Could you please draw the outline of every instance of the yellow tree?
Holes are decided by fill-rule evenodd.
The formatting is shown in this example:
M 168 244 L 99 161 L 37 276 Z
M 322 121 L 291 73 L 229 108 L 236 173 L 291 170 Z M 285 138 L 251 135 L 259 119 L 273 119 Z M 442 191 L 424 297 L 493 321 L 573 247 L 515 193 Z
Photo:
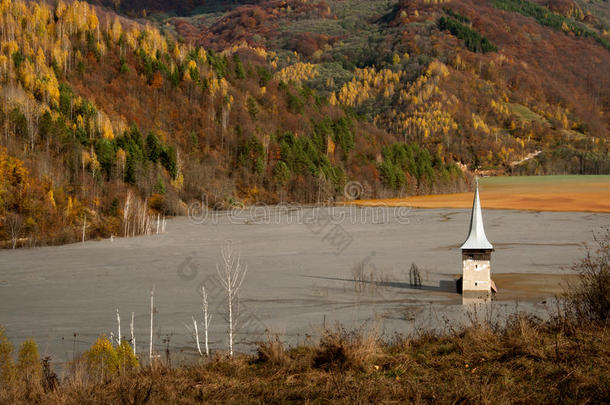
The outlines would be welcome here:
M 114 43 L 118 43 L 121 36 L 123 32 L 122 26 L 118 18 L 116 16 L 112 24 L 110 29 L 108 32 L 108 34 L 110 38 Z
M 126 151 L 121 148 L 119 148 L 116 154 L 116 159 L 120 174 L 122 180 L 123 179 L 124 179 L 126 163 L 126 158 L 127 156 Z
M 13 361 L 12 355 L 14 348 L 13 346 L 7 338 L 4 331 L 4 328 L 0 327 L 0 383 L 7 386 L 9 385 L 14 376 L 15 368 Z
M 41 383 L 42 373 L 40 358 L 36 342 L 32 339 L 26 339 L 21 346 L 18 355 L 17 370 L 21 378 L 25 380 L 30 389 Z
M 37 52 L 35 62 L 36 60 L 36 73 L 38 74 L 47 66 L 46 63 L 46 58 L 43 50 L 39 47 Z

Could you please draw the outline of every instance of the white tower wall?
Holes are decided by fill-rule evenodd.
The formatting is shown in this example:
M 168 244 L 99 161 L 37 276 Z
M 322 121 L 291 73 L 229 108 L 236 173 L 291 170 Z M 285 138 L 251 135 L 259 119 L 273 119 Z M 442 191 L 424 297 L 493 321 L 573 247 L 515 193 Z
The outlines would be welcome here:
M 478 253 L 463 251 L 462 258 L 462 270 L 463 274 L 462 285 L 462 291 L 465 292 L 471 291 L 476 292 L 491 292 L 491 276 L 490 272 L 491 268 L 490 257 L 490 252 Z

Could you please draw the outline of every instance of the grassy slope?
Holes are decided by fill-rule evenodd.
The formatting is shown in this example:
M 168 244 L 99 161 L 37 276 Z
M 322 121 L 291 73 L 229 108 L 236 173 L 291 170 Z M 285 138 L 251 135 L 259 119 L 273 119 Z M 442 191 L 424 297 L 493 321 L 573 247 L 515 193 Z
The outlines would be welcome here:
M 610 29 L 610 3 L 606 0 L 576 0 L 576 3 L 582 8 L 585 13 L 589 13 L 596 17 L 599 21 L 599 25 L 607 30 Z
M 275 341 L 261 344 L 258 356 L 244 356 L 231 360 L 218 357 L 204 364 L 171 368 L 160 365 L 113 377 L 104 382 L 87 381 L 82 374 L 73 375 L 55 391 L 46 393 L 38 386 L 14 385 L 8 389 L 0 390 L 0 401 L 19 403 L 42 401 L 46 403 L 162 403 L 183 404 L 199 402 L 246 403 L 327 402 L 350 403 L 391 401 L 417 403 L 540 403 L 581 402 L 600 403 L 610 396 L 609 386 L 610 342 L 607 328 L 592 327 L 561 330 L 552 325 L 521 316 L 516 318 L 503 330 L 481 325 L 474 325 L 461 331 L 438 335 L 426 334 L 414 339 L 399 338 L 385 344 L 374 338 L 364 338 L 342 332 L 330 333 L 316 346 L 302 346 L 286 351 Z
M 547 121 L 538 114 L 535 113 L 525 106 L 520 104 L 514 103 L 512 104 L 508 104 L 507 106 L 511 112 L 517 116 L 520 120 L 527 121 L 536 121 L 540 123 Z

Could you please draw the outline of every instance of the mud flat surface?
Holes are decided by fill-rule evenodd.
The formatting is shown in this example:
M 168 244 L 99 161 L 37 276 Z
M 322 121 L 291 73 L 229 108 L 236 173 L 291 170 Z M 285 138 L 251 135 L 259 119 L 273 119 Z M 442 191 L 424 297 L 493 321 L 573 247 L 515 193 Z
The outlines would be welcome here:
M 469 209 L 414 209 L 341 207 L 330 213 L 325 209 L 254 209 L 228 216 L 223 214 L 194 223 L 185 217 L 169 221 L 165 235 L 88 242 L 58 247 L 0 251 L 0 321 L 15 344 L 30 336 L 36 338 L 43 353 L 52 355 L 55 361 L 64 361 L 88 347 L 100 333 L 116 333 L 116 308 L 120 309 L 123 335 L 128 335 L 132 310 L 135 314 L 137 351 L 148 351 L 149 291 L 155 285 L 155 349 L 163 354 L 167 345 L 174 360 L 194 355 L 194 341 L 187 328 L 193 315 L 201 319 L 199 287 L 203 281 L 210 292 L 212 312 L 211 345 L 214 350 L 226 349 L 223 295 L 215 274 L 222 242 L 230 238 L 241 251 L 242 261 L 249 266 L 239 305 L 243 323 L 238 336 L 241 350 L 252 350 L 252 343 L 265 337 L 266 332 L 277 333 L 290 345 L 317 338 L 322 327 L 340 323 L 348 328 L 375 328 L 383 334 L 410 333 L 419 328 L 440 328 L 466 321 L 472 316 L 452 287 L 462 268 L 459 246 L 466 236 L 469 218 Z M 484 210 L 486 233 L 496 249 L 492 256 L 492 275 L 500 291 L 492 309 L 494 316 L 503 317 L 519 308 L 543 315 L 552 307 L 548 299 L 561 290 L 560 284 L 571 276 L 570 265 L 584 254 L 583 244 L 592 242 L 592 232 L 610 224 L 610 214 Z M 413 262 L 421 268 L 423 288 L 411 288 L 407 271 Z M 335 221 L 324 225 L 318 219 L 331 215 Z
M 481 200 L 482 208 L 547 211 L 554 211 L 599 212 L 610 213 L 610 176 L 605 175 L 593 176 L 585 176 L 567 175 L 565 176 L 526 176 L 504 177 L 489 177 L 480 179 L 480 191 L 486 196 Z M 364 200 L 352 202 L 361 205 L 374 205 L 381 202 L 388 205 L 406 205 L 422 208 L 467 208 L 472 206 L 472 193 L 432 195 L 380 200 Z

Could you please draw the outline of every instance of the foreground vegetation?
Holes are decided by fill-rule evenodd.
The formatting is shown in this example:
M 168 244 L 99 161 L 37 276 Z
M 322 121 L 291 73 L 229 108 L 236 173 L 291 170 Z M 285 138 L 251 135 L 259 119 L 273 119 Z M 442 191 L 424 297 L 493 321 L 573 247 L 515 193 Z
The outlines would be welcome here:
M 126 340 L 115 346 L 103 336 L 85 353 L 68 366 L 66 376 L 59 380 L 52 370 L 49 359 L 40 360 L 35 342 L 28 340 L 23 342 L 14 365 L 11 345 L 0 331 L 0 403 L 126 403 L 130 404 L 222 402 L 237 403 L 334 402 L 347 403 L 392 401 L 421 403 L 604 403 L 610 395 L 610 335 L 608 331 L 610 316 L 610 231 L 597 236 L 598 247 L 573 267 L 580 275 L 579 282 L 569 288 L 548 320 L 542 320 L 523 314 L 515 314 L 502 324 L 473 316 L 471 325 L 456 330 L 449 325 L 443 332 L 422 331 L 413 337 L 381 337 L 373 333 L 338 330 L 326 331 L 318 342 L 287 349 L 277 337 L 258 344 L 257 355 L 242 355 L 231 358 L 221 354 L 194 364 L 175 367 L 161 361 L 145 366 L 139 364 Z
M 610 395 L 608 387 L 610 354 L 610 342 L 607 327 L 593 326 L 579 326 L 568 329 L 519 315 L 512 319 L 506 328 L 495 330 L 486 325 L 472 326 L 454 333 L 441 335 L 427 334 L 411 339 L 397 339 L 389 343 L 382 343 L 376 337 L 364 338 L 344 332 L 329 333 L 317 345 L 300 347 L 285 351 L 279 343 L 273 341 L 261 345 L 258 356 L 240 356 L 232 360 L 218 356 L 202 364 L 171 368 L 163 364 L 135 369 L 97 378 L 79 369 L 56 386 L 53 377 L 41 380 L 23 364 L 19 365 L 18 381 L 0 387 L 0 401 L 7 403 L 192 403 L 207 402 L 252 403 L 318 402 L 335 401 L 344 403 L 365 402 L 402 401 L 417 403 L 547 403 L 578 402 L 601 403 Z

